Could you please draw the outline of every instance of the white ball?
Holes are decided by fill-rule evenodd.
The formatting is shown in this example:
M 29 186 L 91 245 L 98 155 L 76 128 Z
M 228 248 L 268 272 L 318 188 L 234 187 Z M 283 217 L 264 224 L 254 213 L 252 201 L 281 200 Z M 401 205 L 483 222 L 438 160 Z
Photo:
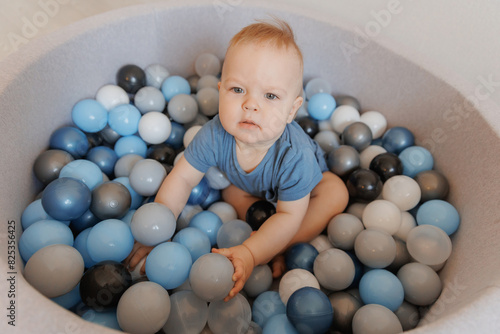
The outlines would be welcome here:
M 130 101 L 128 95 L 124 89 L 116 85 L 104 85 L 97 91 L 95 99 L 99 102 L 108 110 L 110 110 L 119 105 L 125 104 L 129 104 Z
M 163 66 L 159 64 L 154 64 L 147 66 L 145 69 L 146 78 L 146 82 L 147 86 L 152 86 L 158 89 L 160 89 L 163 82 L 166 78 L 170 75 L 168 70 Z
M 408 212 L 405 211 L 401 213 L 401 224 L 399 230 L 393 235 L 396 237 L 400 239 L 405 242 L 406 242 L 407 238 L 407 236 L 410 230 L 417 226 L 415 218 Z
M 381 146 L 377 145 L 370 145 L 362 151 L 361 150 L 360 157 L 360 167 L 365 169 L 369 169 L 370 164 L 374 157 L 375 157 L 380 154 L 388 152 L 386 150 L 386 149 Z
M 335 132 L 339 134 L 342 133 L 347 126 L 353 123 L 360 121 L 360 114 L 358 110 L 351 106 L 347 105 L 341 105 L 336 108 L 333 113 L 330 119 L 331 125 Z
M 384 133 L 387 127 L 387 121 L 384 115 L 379 112 L 375 111 L 368 111 L 363 113 L 362 113 L 360 117 L 360 121 L 366 124 L 371 129 L 372 133 L 374 139 L 380 138 Z
M 237 213 L 233 206 L 226 202 L 220 201 L 212 204 L 207 210 L 213 212 L 218 215 L 222 222 L 224 223 L 233 220 L 237 219 Z
M 406 211 L 411 209 L 416 206 L 419 202 L 421 198 L 421 190 L 419 185 L 414 179 L 404 175 L 395 175 L 387 180 L 383 185 L 382 194 L 383 199 L 390 201 L 398 206 L 401 211 Z
M 308 81 L 305 87 L 305 92 L 307 99 L 309 99 L 314 95 L 318 93 L 324 93 L 331 94 L 332 92 L 332 88 L 330 83 L 326 80 L 322 78 L 318 77 L 317 77 Z
M 160 112 L 156 112 L 152 111 L 147 113 L 142 116 L 139 122 L 139 126 L 138 131 L 140 136 L 146 143 L 153 144 L 158 144 L 162 143 L 166 141 L 170 135 L 171 131 L 171 123 L 167 116 Z
M 385 200 L 376 200 L 367 204 L 363 212 L 362 219 L 363 224 L 367 229 L 370 228 L 379 229 L 385 231 L 391 235 L 393 235 L 398 231 L 401 224 L 401 212 L 399 208 L 393 203 L 389 201 Z
M 279 288 L 279 294 L 281 299 L 286 306 L 289 298 L 293 293 L 299 289 L 307 286 L 316 288 L 320 290 L 320 285 L 316 277 L 310 272 L 304 269 L 293 269 L 287 272 L 283 276 L 280 281 Z
M 197 133 L 202 127 L 201 125 L 197 125 L 190 127 L 185 133 L 183 139 L 183 146 L 187 148 L 189 144 L 195 136 Z
M 345 212 L 353 215 L 360 219 L 362 219 L 362 215 L 364 210 L 368 203 L 364 203 L 356 202 L 351 204 L 347 207 L 347 208 Z
M 320 253 L 328 249 L 333 248 L 333 246 L 330 242 L 327 235 L 321 234 L 309 242 L 319 253 Z

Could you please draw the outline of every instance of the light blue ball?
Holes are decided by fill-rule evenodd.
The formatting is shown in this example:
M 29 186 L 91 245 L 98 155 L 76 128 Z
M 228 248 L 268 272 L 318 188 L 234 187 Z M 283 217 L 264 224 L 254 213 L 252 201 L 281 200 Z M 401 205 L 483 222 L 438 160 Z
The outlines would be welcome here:
M 146 157 L 147 149 L 147 145 L 139 136 L 133 135 L 125 136 L 118 139 L 115 144 L 114 149 L 116 153 L 119 158 L 127 154 L 135 154 L 140 156 L 144 158 Z
M 458 228 L 460 224 L 460 216 L 458 212 L 454 206 L 449 203 L 445 201 L 436 199 L 437 200 L 431 200 L 424 203 L 420 206 L 417 212 L 416 219 L 418 225 L 422 225 L 426 224 L 433 225 L 442 229 L 449 235 L 453 234 Z
M 53 301 L 62 307 L 66 309 L 69 309 L 75 306 L 82 301 L 81 300 L 79 289 L 80 284 L 77 284 L 71 291 L 67 293 L 57 297 L 51 298 L 52 302 Z
M 264 328 L 268 320 L 275 315 L 282 314 L 286 314 L 286 307 L 280 297 L 279 293 L 276 291 L 267 291 L 258 295 L 254 301 L 252 305 L 252 320 L 256 323 L 262 328 Z
M 81 317 L 85 320 L 103 326 L 120 331 L 122 331 L 118 323 L 116 309 L 112 309 L 108 310 L 102 309 L 104 310 L 97 311 L 93 309 L 90 309 L 83 313 Z
M 23 212 L 21 217 L 21 221 L 23 230 L 27 229 L 30 226 L 34 223 L 41 220 L 55 220 L 51 216 L 47 214 L 43 208 L 41 199 L 37 199 L 28 205 Z M 70 221 L 59 221 L 69 226 Z
M 90 268 L 97 263 L 97 262 L 92 259 L 89 254 L 88 251 L 87 245 L 88 239 L 89 234 L 92 228 L 90 227 L 80 232 L 75 239 L 74 244 L 74 248 L 78 250 L 80 253 L 84 261 L 84 264 L 85 268 Z
M 182 94 L 191 94 L 191 88 L 188 81 L 184 78 L 180 76 L 169 76 L 162 82 L 161 90 L 167 101 L 170 101 L 175 95 Z
M 403 167 L 403 175 L 413 178 L 419 173 L 423 171 L 431 170 L 434 164 L 434 160 L 432 154 L 428 150 L 423 147 L 417 146 L 410 146 L 403 150 L 398 156 L 402 163 Z
M 332 115 L 336 107 L 336 102 L 332 95 L 325 93 L 317 93 L 312 96 L 308 101 L 307 110 L 311 118 L 315 119 L 320 121 L 329 119 Z
M 404 291 L 403 286 L 399 279 L 392 273 L 384 269 L 372 269 L 364 274 L 359 283 L 359 291 L 361 298 L 365 304 L 378 304 L 386 307 L 394 312 L 400 307 L 404 299 Z
M 135 209 L 130 209 L 125 216 L 121 217 L 120 220 L 121 220 L 127 224 L 129 226 L 130 226 L 132 218 L 136 211 Z
M 278 314 L 269 318 L 265 325 L 262 329 L 262 334 L 300 334 L 297 330 L 289 320 L 286 314 Z
M 131 197 L 131 205 L 129 209 L 134 210 L 140 207 L 144 199 L 144 197 L 135 191 L 131 186 L 129 178 L 124 176 L 125 177 L 120 177 L 116 178 L 112 181 L 117 182 L 118 182 L 122 184 L 129 190 Z
M 117 106 L 109 111 L 108 123 L 111 129 L 112 129 L 117 133 L 122 136 L 126 136 L 135 134 L 138 130 L 138 126 L 142 115 L 140 111 L 134 106 L 130 104 L 125 104 Z
M 90 133 L 95 133 L 101 131 L 106 126 L 108 119 L 108 112 L 104 106 L 99 102 L 93 99 L 85 99 L 80 101 L 75 104 L 72 110 L 72 119 L 76 126 L 83 131 Z
M 166 289 L 173 289 L 178 287 L 185 282 L 189 275 L 192 264 L 192 259 L 189 250 L 182 244 L 175 242 L 165 242 L 158 245 L 151 251 L 146 260 L 146 274 L 150 281 L 157 283 L 164 287 Z
M 87 153 L 86 159 L 96 164 L 100 168 L 102 172 L 109 176 L 114 172 L 114 167 L 118 158 L 118 157 L 115 151 L 109 147 L 105 146 L 98 146 L 89 150 L 88 155 Z
M 63 167 L 60 172 L 59 177 L 60 178 L 66 177 L 76 179 L 82 181 L 91 191 L 98 185 L 103 182 L 103 177 L 102 172 L 98 165 L 88 160 L 79 159 L 70 162 Z
M 92 260 L 99 262 L 106 260 L 120 262 L 128 256 L 132 250 L 134 243 L 134 239 L 129 226 L 121 220 L 115 219 L 108 219 L 100 222 L 93 227 L 89 233 L 87 243 L 87 250 Z
M 225 223 L 221 226 L 217 234 L 217 244 L 219 248 L 229 248 L 234 246 L 241 245 L 245 240 L 249 238 L 252 232 L 252 228 L 249 224 L 242 220 L 236 219 L 237 220 L 232 220 Z
M 42 220 L 31 224 L 21 235 L 19 242 L 19 251 L 22 258 L 26 263 L 35 252 L 46 246 L 57 244 L 65 244 L 73 247 L 74 241 L 73 234 L 70 228 L 66 225 L 56 220 Z
M 174 238 L 172 240 L 181 244 L 185 246 L 189 251 L 191 255 L 193 263 L 201 256 L 205 254 L 210 253 L 211 249 L 211 243 L 208 235 L 203 232 L 199 229 L 194 227 L 186 227 L 175 234 Z
M 212 247 L 217 244 L 217 234 L 219 230 L 222 225 L 222 221 L 218 215 L 210 211 L 202 211 L 193 216 L 189 224 L 190 227 L 194 227 L 199 229 L 206 234 L 209 238 Z

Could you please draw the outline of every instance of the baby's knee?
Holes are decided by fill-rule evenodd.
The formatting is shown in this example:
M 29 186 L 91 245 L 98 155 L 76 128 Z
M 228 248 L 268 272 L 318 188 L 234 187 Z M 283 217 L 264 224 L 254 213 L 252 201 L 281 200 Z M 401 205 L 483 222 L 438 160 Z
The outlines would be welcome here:
M 328 171 L 323 173 L 323 178 L 316 188 L 317 188 L 317 196 L 325 197 L 325 201 L 329 202 L 332 206 L 332 210 L 338 213 L 343 212 L 348 204 L 349 198 L 349 194 L 346 186 L 343 180 L 335 174 Z

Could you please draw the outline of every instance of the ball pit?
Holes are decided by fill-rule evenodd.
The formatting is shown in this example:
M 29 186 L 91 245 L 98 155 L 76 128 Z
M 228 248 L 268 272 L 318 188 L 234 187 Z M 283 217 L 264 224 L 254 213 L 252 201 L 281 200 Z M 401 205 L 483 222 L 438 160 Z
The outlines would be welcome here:
M 438 116 L 428 115 L 429 119 L 422 120 L 421 115 L 417 116 L 411 115 L 413 111 L 421 111 L 422 105 L 411 107 L 404 114 L 410 115 L 408 119 L 403 116 L 397 116 L 399 108 L 390 104 L 391 88 L 397 86 L 396 82 L 391 82 L 381 91 L 372 93 L 353 88 L 353 82 L 347 79 L 342 81 L 342 85 L 333 86 L 333 91 L 349 92 L 358 97 L 363 105 L 370 108 L 375 107 L 384 112 L 388 119 L 390 125 L 401 124 L 415 132 L 416 141 L 420 140 L 428 144 L 432 138 L 432 131 L 437 129 L 435 121 L 439 123 L 439 128 L 446 133 L 448 139 L 432 147 L 436 165 L 450 181 L 450 200 L 462 214 L 463 222 L 455 236 L 453 253 L 445 267 L 440 273 L 441 279 L 449 286 L 448 293 L 459 292 L 453 296 L 457 302 L 452 304 L 438 299 L 434 308 L 430 308 L 420 330 L 428 332 L 438 329 L 443 326 L 453 327 L 463 317 L 473 317 L 478 311 L 474 310 L 469 314 L 465 314 L 472 301 L 480 301 L 484 303 L 491 300 L 498 293 L 495 288 L 485 288 L 493 284 L 497 269 L 482 269 L 480 265 L 486 263 L 487 259 L 481 259 L 476 265 L 476 255 L 482 254 L 483 247 L 490 247 L 490 252 L 498 249 L 491 237 L 493 227 L 488 225 L 479 232 L 471 223 L 478 219 L 495 221 L 492 213 L 478 211 L 478 207 L 491 204 L 494 208 L 493 185 L 489 185 L 472 177 L 466 177 L 466 171 L 476 170 L 477 166 L 473 166 L 472 157 L 479 157 L 486 152 L 482 147 L 470 148 L 476 141 L 469 145 L 462 145 L 469 148 L 472 156 L 465 160 L 459 153 L 463 149 L 460 145 L 465 143 L 453 129 Z M 24 153 L 25 157 L 16 160 L 16 168 L 6 168 L 9 177 L 12 181 L 8 180 L 10 194 L 2 197 L 1 207 L 17 212 L 12 217 L 17 217 L 31 201 L 35 192 L 41 189 L 35 189 L 29 176 L 33 160 L 44 147 L 49 133 L 57 126 L 69 123 L 69 116 L 67 110 L 71 110 L 71 106 L 85 95 L 93 95 L 98 87 L 106 82 L 112 82 L 116 73 L 116 68 L 103 71 L 103 64 L 90 62 L 89 67 L 85 69 L 86 81 L 88 86 L 84 87 L 84 91 L 70 91 L 66 96 L 58 97 L 47 91 L 43 91 L 45 101 L 53 99 L 53 103 L 50 107 L 54 110 L 59 109 L 61 104 L 66 106 L 66 113 L 60 112 L 59 119 L 47 121 L 34 115 L 36 121 L 40 126 L 34 134 L 30 134 L 30 138 L 36 138 L 32 147 L 28 147 Z M 455 89 L 447 85 L 429 73 L 419 73 L 415 65 L 406 59 L 394 55 L 389 51 L 375 44 L 363 50 L 360 60 L 355 60 L 360 67 L 354 70 L 368 82 L 375 81 L 380 72 L 363 71 L 363 62 L 376 51 L 383 52 L 388 58 L 378 61 L 383 63 L 387 62 L 397 70 L 409 69 L 421 79 L 425 78 L 426 85 L 417 86 L 417 93 L 434 95 L 436 91 L 440 91 L 440 99 L 425 102 L 428 109 L 444 108 L 463 98 Z M 69 317 L 68 321 L 77 323 L 85 328 L 95 328 L 89 324 L 62 312 L 52 304 L 47 304 L 46 300 L 39 298 L 35 292 L 19 277 L 19 289 L 33 293 L 35 305 L 44 305 L 43 310 L 55 315 L 41 322 L 41 331 L 57 322 L 62 324 L 56 326 L 64 326 L 60 319 Z M 109 51 L 122 61 L 118 64 L 125 64 L 130 61 L 136 61 L 145 67 L 159 60 L 153 55 L 139 55 L 134 59 L 128 59 L 120 58 L 119 54 L 120 48 Z M 51 56 L 60 59 L 56 64 L 64 64 L 63 58 L 58 58 L 90 37 L 81 33 L 76 40 L 64 40 L 71 46 L 60 45 L 65 51 L 58 55 L 52 53 Z M 16 145 L 23 142 L 22 136 L 25 132 L 15 134 L 13 130 L 7 128 L 2 137 L 19 139 L 14 145 L 5 140 L 6 148 L 9 152 L 17 151 Z M 494 175 L 494 157 L 487 157 L 479 167 L 485 176 Z M 31 308 L 29 300 L 31 297 L 19 297 L 18 302 L 31 313 L 35 319 L 40 318 L 41 308 Z M 17 82 L 17 86 L 9 86 L 6 92 L 2 91 L 1 100 L 11 101 L 18 94 L 21 84 Z M 317 25 L 323 30 L 338 29 L 339 35 L 351 33 L 311 18 L 307 18 L 312 25 Z M 474 108 L 474 115 L 478 116 L 471 125 L 467 125 L 467 131 L 480 128 L 485 125 L 485 121 L 480 117 L 480 113 Z M 172 73 L 182 72 L 188 74 L 192 73 L 188 66 L 179 64 L 172 58 L 171 62 L 166 64 L 173 63 Z M 325 64 L 311 64 L 306 70 L 306 75 L 310 77 L 322 72 L 318 70 L 323 68 Z M 487 138 L 497 138 L 492 131 L 486 130 L 478 134 L 477 142 Z M 222 35 L 220 44 L 216 48 L 219 58 L 229 36 Z M 175 22 L 175 15 L 171 17 L 170 10 L 163 6 L 163 11 L 158 12 Z M 21 111 L 35 101 L 27 100 L 19 103 L 16 107 Z M 202 54 L 204 43 L 195 47 L 193 55 Z M 483 273 L 480 278 L 471 278 L 469 272 Z M 107 21 L 100 24 L 117 26 L 119 21 Z M 353 67 L 345 70 L 335 68 L 342 73 L 348 73 L 350 78 Z M 299 36 L 305 36 L 308 32 L 309 27 L 304 27 L 305 32 L 300 32 Z M 322 47 L 313 53 L 327 54 Z M 150 8 L 141 12 L 145 17 L 149 15 Z M 473 231 L 473 237 L 467 240 L 464 236 Z M 22 124 L 30 124 L 27 120 L 16 118 Z M 45 65 L 47 60 L 40 59 L 40 66 Z M 296 17 L 296 14 L 284 13 L 288 17 Z M 25 180 L 20 180 L 19 173 L 26 176 Z M 20 326 L 30 326 L 30 322 L 26 322 Z M 29 79 L 24 85 L 33 84 Z M 14 193 L 11 189 L 18 189 L 19 193 Z M 493 141 L 492 145 L 498 146 L 498 142 Z M 449 318 L 456 318 L 454 324 Z M 117 61 L 109 62 L 116 66 Z M 129 15 L 138 15 L 130 11 Z M 113 34 L 122 34 L 117 30 Z M 141 32 L 129 32 L 133 35 Z M 209 34 L 217 34 L 211 30 Z M 49 50 L 46 46 L 41 50 Z M 240 23 L 234 23 L 236 28 Z M 20 72 L 24 67 L 18 67 Z M 421 124 L 417 124 L 417 118 Z M 94 74 L 89 68 L 94 70 Z

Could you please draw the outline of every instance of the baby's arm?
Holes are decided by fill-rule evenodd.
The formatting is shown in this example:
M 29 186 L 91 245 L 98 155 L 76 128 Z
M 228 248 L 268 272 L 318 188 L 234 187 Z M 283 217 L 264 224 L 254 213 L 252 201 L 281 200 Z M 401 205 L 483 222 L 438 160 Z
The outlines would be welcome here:
M 163 182 L 155 198 L 155 202 L 160 203 L 168 207 L 173 213 L 177 219 L 186 204 L 192 190 L 201 180 L 203 178 L 204 174 L 196 169 L 182 156 L 170 173 L 167 176 Z M 139 243 L 136 243 L 131 253 L 124 262 L 132 271 L 138 263 L 155 247 L 153 246 L 146 246 Z M 145 263 L 141 269 L 141 273 L 145 273 Z
M 299 229 L 308 208 L 310 194 L 298 200 L 292 201 L 278 201 L 276 210 L 276 214 L 272 216 L 250 237 L 241 245 L 225 249 L 213 250 L 213 251 L 224 255 L 231 260 L 235 268 L 235 272 L 233 276 L 234 286 L 225 300 L 227 301 L 236 295 L 243 287 L 255 266 L 267 263 L 275 256 L 285 249 Z

